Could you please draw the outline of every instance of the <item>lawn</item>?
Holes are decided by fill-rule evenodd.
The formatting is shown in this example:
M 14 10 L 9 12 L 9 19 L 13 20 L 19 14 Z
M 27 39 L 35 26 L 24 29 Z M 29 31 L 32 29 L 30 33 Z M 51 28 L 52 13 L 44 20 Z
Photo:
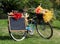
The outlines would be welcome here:
M 17 42 L 10 38 L 8 30 L 8 25 L 7 20 L 2 19 L 1 21 L 0 19 L 0 44 L 60 44 L 60 30 L 59 29 L 55 29 L 54 27 L 53 31 L 54 29 L 54 33 L 51 39 L 44 39 L 42 38 L 36 33 L 32 36 L 27 37 L 27 38 L 22 41 Z

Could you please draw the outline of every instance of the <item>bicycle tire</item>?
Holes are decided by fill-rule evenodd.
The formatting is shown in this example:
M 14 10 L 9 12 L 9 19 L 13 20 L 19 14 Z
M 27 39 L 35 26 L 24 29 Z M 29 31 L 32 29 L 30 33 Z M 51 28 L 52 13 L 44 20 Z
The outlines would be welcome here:
M 14 37 L 13 33 L 9 30 L 9 34 L 12 39 L 16 41 L 21 41 L 25 39 L 26 37 L 26 32 L 24 32 L 23 36 L 20 38 L 19 39 Z
M 36 25 L 36 29 L 38 33 L 41 37 L 45 39 L 50 39 L 53 36 L 53 29 L 52 26 L 50 25 L 50 23 L 42 23 L 40 25 L 41 28 L 38 28 L 38 24 Z M 49 36 L 47 36 L 47 34 L 49 33 Z M 46 30 L 47 32 L 44 32 Z M 49 33 L 49 30 L 50 30 L 50 33 Z M 46 27 L 48 28 L 47 30 Z M 43 26 L 41 27 L 41 25 Z M 46 35 L 44 35 L 46 33 Z M 43 30 L 41 31 L 41 30 Z M 47 26 L 46 26 L 47 25 Z M 48 26 L 48 27 L 47 26 Z M 49 28 L 48 28 L 49 27 Z M 42 28 L 42 29 L 41 28 Z M 48 29 L 49 29 L 49 30 Z

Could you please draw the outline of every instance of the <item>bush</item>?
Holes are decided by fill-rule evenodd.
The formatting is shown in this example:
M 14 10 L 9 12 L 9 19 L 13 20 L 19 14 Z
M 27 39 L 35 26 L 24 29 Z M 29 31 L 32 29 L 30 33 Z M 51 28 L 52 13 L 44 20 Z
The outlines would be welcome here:
M 54 13 L 57 20 L 60 20 L 60 10 L 55 10 Z

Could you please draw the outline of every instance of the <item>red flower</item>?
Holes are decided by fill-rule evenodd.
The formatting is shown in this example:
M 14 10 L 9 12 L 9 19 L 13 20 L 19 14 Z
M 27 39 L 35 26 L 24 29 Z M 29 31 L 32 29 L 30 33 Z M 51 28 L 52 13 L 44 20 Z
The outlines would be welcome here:
M 22 18 L 22 13 L 14 13 L 14 19 L 18 20 L 18 19 Z

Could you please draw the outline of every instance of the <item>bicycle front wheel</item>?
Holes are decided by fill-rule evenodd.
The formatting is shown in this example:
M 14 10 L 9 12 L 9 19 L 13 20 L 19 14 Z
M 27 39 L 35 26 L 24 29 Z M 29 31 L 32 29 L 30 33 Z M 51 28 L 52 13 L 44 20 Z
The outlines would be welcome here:
M 51 38 L 53 34 L 53 30 L 50 24 L 48 23 L 40 23 L 42 24 L 37 24 L 36 28 L 38 33 L 42 38 L 49 39 Z

